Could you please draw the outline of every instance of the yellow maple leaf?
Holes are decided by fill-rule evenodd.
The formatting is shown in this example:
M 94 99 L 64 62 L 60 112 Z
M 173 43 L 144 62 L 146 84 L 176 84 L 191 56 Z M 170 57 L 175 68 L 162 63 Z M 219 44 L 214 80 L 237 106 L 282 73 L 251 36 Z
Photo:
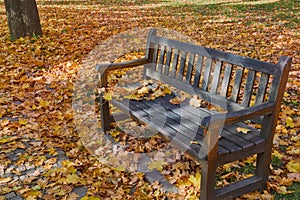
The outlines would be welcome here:
M 43 107 L 48 107 L 50 103 L 48 102 L 50 101 L 40 100 L 39 103 L 40 106 Z
M 75 184 L 82 181 L 82 179 L 76 174 L 68 174 L 66 178 L 66 183 L 71 184 Z
M 274 156 L 279 157 L 277 158 L 282 159 L 283 158 L 283 154 L 282 154 L 276 150 L 273 150 L 275 151 L 271 154 Z
M 123 98 L 134 100 L 141 100 L 142 96 L 143 95 L 137 94 L 133 94 L 125 96 Z
M 198 191 L 200 189 L 201 181 L 201 175 L 198 171 L 195 176 L 191 175 L 190 174 L 189 180 L 196 188 Z
M 143 86 L 143 87 L 137 90 L 138 94 L 147 94 L 149 92 L 149 88 L 145 86 Z
M 107 102 L 108 101 L 112 100 L 113 94 L 112 92 L 106 92 L 103 96 L 103 100 L 104 98 Z
M 242 133 L 246 134 L 250 132 L 251 132 L 251 130 L 247 128 L 242 127 L 238 127 L 235 129 L 239 132 L 243 132 Z
M 295 173 L 300 172 L 300 159 L 296 160 L 293 160 L 288 162 L 286 166 L 289 171 L 290 172 L 291 172 Z
M 286 126 L 291 128 L 295 128 L 293 127 L 295 126 L 292 118 L 290 117 L 288 117 L 285 122 L 286 122 Z
M 20 118 L 19 117 L 19 121 L 18 121 L 20 125 L 26 125 L 28 123 L 28 119 Z

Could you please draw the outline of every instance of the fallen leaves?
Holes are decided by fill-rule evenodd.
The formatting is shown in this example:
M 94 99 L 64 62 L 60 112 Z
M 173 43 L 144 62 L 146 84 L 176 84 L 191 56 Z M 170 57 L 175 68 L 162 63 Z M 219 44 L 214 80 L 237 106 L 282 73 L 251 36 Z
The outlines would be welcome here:
M 28 199 L 76 199 L 78 195 L 72 192 L 74 185 L 87 187 L 87 194 L 81 199 L 109 199 L 112 195 L 125 198 L 150 199 L 154 194 L 158 198 L 167 196 L 152 185 L 145 183 L 143 175 L 126 174 L 123 168 L 112 169 L 101 165 L 81 144 L 77 144 L 79 138 L 74 126 L 73 112 L 71 108 L 74 80 L 82 59 L 101 41 L 119 32 L 138 27 L 164 27 L 187 34 L 202 45 L 229 51 L 242 55 L 269 61 L 277 61 L 279 56 L 283 54 L 293 57 L 293 62 L 276 133 L 273 156 L 272 173 L 268 190 L 262 194 L 256 192 L 245 195 L 242 199 L 270 199 L 279 194 L 291 194 L 297 189 L 289 188 L 299 182 L 299 135 L 300 119 L 299 114 L 300 59 L 298 54 L 300 45 L 299 36 L 299 1 L 282 1 L 260 5 L 228 5 L 228 3 L 207 5 L 185 3 L 184 7 L 171 5 L 168 9 L 159 1 L 155 4 L 146 4 L 136 1 L 81 1 L 62 3 L 45 1 L 38 4 L 44 35 L 38 38 L 22 38 L 14 43 L 10 42 L 5 15 L 1 15 L 0 32 L 0 46 L 2 50 L 0 54 L 0 183 L 0 195 L 13 192 Z M 176 196 L 172 199 L 199 198 L 199 166 L 184 157 L 172 166 L 165 165 L 164 161 L 149 163 L 150 168 L 161 170 L 174 183 L 178 185 L 182 184 L 185 189 L 181 197 Z M 124 96 L 133 94 L 127 98 L 137 100 L 151 93 L 150 99 L 170 93 L 169 87 L 150 88 L 144 85 L 140 89 L 135 88 L 120 92 L 113 88 L 114 93 Z M 158 139 L 147 140 L 145 147 L 138 141 L 132 150 L 148 151 L 161 143 Z M 26 170 L 32 170 L 32 178 L 24 177 L 23 181 L 1 176 L 7 173 L 22 175 Z M 71 161 L 60 166 L 56 163 L 61 155 L 59 149 L 64 150 Z M 169 102 L 179 104 L 191 97 L 179 94 Z M 192 105 L 198 108 L 201 103 L 198 98 L 192 97 Z M 116 81 L 124 72 L 113 74 L 110 81 Z M 108 93 L 105 99 L 111 101 L 113 94 Z M 137 56 L 129 53 L 125 61 Z M 239 177 L 235 174 L 226 176 L 228 179 Z M 229 166 L 232 173 L 238 164 Z M 4 10 L 3 1 L 0 6 Z M 29 167 L 34 165 L 34 171 Z M 249 163 L 254 163 L 250 158 Z M 241 132 L 249 132 L 242 129 Z
M 298 160 L 290 161 L 288 162 L 286 166 L 289 171 L 289 172 L 293 172 L 295 173 L 300 172 L 300 159 L 296 159 Z
M 238 127 L 235 129 L 239 132 L 246 134 L 250 132 L 251 132 L 251 130 L 247 128 L 242 127 Z

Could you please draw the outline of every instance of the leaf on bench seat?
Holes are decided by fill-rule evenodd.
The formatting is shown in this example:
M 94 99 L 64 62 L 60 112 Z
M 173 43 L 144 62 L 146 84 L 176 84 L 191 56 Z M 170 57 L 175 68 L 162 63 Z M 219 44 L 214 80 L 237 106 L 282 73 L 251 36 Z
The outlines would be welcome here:
M 247 128 L 242 127 L 238 127 L 235 129 L 239 132 L 243 132 L 242 133 L 246 134 L 250 132 L 251 132 L 251 130 Z
M 197 108 L 201 106 L 202 102 L 202 101 L 197 95 L 193 95 L 193 96 L 190 100 L 189 105 L 190 105 Z

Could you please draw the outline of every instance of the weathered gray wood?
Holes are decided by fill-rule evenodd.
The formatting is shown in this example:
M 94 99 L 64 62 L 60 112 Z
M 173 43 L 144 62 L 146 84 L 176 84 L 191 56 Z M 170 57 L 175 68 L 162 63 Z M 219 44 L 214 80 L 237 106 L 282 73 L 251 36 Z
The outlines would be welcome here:
M 220 95 L 224 97 L 227 97 L 228 90 L 231 76 L 232 70 L 232 64 L 226 64 L 225 70 L 224 72 L 222 84 L 221 88 Z
M 187 52 L 183 51 L 181 51 L 180 66 L 179 71 L 177 75 L 177 79 L 179 80 L 183 80 L 185 68 L 186 66 L 186 62 Z
M 157 70 L 157 58 L 158 60 L 157 56 L 158 58 L 158 53 L 159 49 L 158 44 L 154 44 L 153 47 L 153 57 L 151 59 L 152 68 L 156 70 Z
M 189 56 L 188 65 L 186 73 L 186 82 L 190 84 L 191 84 L 192 70 L 193 70 L 195 55 L 191 53 Z
M 97 64 L 95 67 L 97 72 L 102 73 L 104 73 L 108 71 L 108 70 L 112 70 L 128 68 L 133 67 L 140 66 L 149 63 L 147 59 L 145 58 L 141 58 L 139 59 L 138 59 L 126 62 L 114 63 L 105 63 Z
M 193 92 L 193 94 L 195 94 L 206 101 L 211 102 L 211 103 L 222 107 L 231 111 L 239 110 L 243 108 L 242 106 L 236 103 L 228 101 L 227 99 L 218 95 L 211 94 L 198 88 L 192 87 L 191 85 L 173 78 L 165 76 L 150 69 L 147 69 L 146 72 L 147 76 L 175 87 L 178 89 L 186 92 L 189 93 Z
M 172 49 L 169 47 L 166 48 L 167 53 L 166 58 L 166 62 L 164 71 L 164 75 L 168 76 L 169 74 L 171 60 L 172 54 Z
M 99 101 L 100 105 L 101 121 L 101 127 L 103 132 L 110 130 L 110 115 L 109 106 L 109 102 L 107 101 L 103 98 L 104 94 L 104 92 L 101 92 L 100 94 Z M 100 87 L 106 87 L 107 85 L 107 73 L 105 72 L 101 74 L 99 74 L 100 83 Z
M 234 65 L 243 67 L 269 74 L 274 74 L 275 70 L 275 64 L 270 63 L 252 59 L 250 58 L 244 57 L 221 51 L 200 46 L 179 41 L 161 37 L 156 36 L 152 36 L 151 42 L 171 47 L 172 48 L 178 49 L 203 56 L 205 57 L 209 57 L 215 60 L 223 61 Z
M 237 68 L 235 72 L 234 84 L 232 88 L 232 92 L 231 97 L 230 99 L 235 102 L 237 102 L 238 97 L 239 95 L 241 83 L 242 78 L 243 74 L 244 68 Z
M 222 62 L 218 61 L 216 61 L 213 77 L 211 86 L 210 93 L 215 94 L 217 93 L 217 90 L 219 85 L 219 81 L 221 73 L 221 70 Z
M 157 69 L 158 72 L 161 73 L 163 72 L 164 63 L 165 53 L 165 46 L 163 46 L 160 48 L 160 52 L 159 59 Z
M 174 49 L 173 52 L 174 56 L 172 60 L 172 64 L 171 77 L 174 78 L 176 77 L 176 74 L 178 65 L 179 51 L 176 49 Z
M 274 106 L 275 104 L 271 102 L 266 102 L 255 106 L 246 108 L 231 112 L 226 113 L 225 115 L 223 114 L 218 114 L 214 115 L 215 119 L 220 119 L 224 120 L 224 125 L 227 125 L 235 123 L 241 121 L 249 120 L 256 117 L 261 116 L 268 115 L 274 112 Z M 204 126 L 209 127 L 212 120 L 213 119 L 209 116 L 205 117 L 204 117 L 202 121 L 202 126 Z M 224 118 L 225 116 L 225 120 Z
M 154 52 L 153 43 L 151 43 L 151 38 L 155 35 L 157 34 L 157 30 L 155 29 L 150 29 L 148 34 L 146 46 L 145 53 L 145 57 L 149 62 L 153 61 L 150 59 L 152 59 L 154 54 L 153 54 Z
M 252 96 L 252 91 L 253 87 L 255 78 L 255 71 L 251 70 L 248 70 L 247 80 L 246 81 L 246 85 L 244 90 L 244 94 L 242 102 L 242 106 L 247 107 L 248 107 Z
M 207 58 L 206 61 L 205 68 L 204 72 L 202 85 L 201 89 L 205 91 L 207 91 L 207 90 L 209 83 L 210 77 L 212 65 L 212 60 L 211 58 Z
M 276 66 L 276 73 L 274 74 L 272 87 L 271 89 L 271 93 L 269 101 L 275 102 L 274 109 L 273 113 L 264 117 L 263 120 L 263 125 L 261 130 L 261 134 L 266 140 L 265 151 L 257 155 L 257 161 L 255 174 L 262 178 L 263 183 L 262 190 L 267 187 L 266 181 L 267 182 L 270 172 L 270 168 L 272 144 L 273 139 L 277 121 L 280 110 L 280 106 L 283 96 L 285 90 L 285 86 L 287 82 L 289 70 L 291 66 L 292 59 L 285 56 L 281 56 Z
M 257 105 L 263 102 L 263 101 L 265 97 L 267 86 L 269 78 L 269 76 L 270 75 L 262 73 L 264 74 L 261 74 L 261 75 L 258 88 L 255 101 L 255 105 Z
M 203 57 L 198 55 L 197 63 L 195 69 L 194 83 L 193 86 L 195 87 L 199 87 L 199 83 L 200 81 L 202 68 L 203 62 Z
M 228 199 L 228 198 L 232 199 L 241 195 L 241 194 L 250 192 L 254 190 L 259 189 L 262 187 L 262 181 L 260 177 L 256 176 L 252 176 L 252 177 L 236 182 L 223 188 L 219 189 L 216 190 L 216 196 L 215 200 L 224 199 L 224 198 Z

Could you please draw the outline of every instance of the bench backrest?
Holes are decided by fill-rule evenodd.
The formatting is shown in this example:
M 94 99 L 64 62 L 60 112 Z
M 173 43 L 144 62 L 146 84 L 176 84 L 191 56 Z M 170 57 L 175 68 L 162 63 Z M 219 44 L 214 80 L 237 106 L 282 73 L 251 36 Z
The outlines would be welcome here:
M 146 56 L 149 60 L 149 65 L 145 66 L 144 76 L 153 78 L 166 83 L 189 93 L 195 93 L 204 99 L 227 109 L 230 111 L 260 104 L 267 101 L 275 102 L 281 100 L 287 79 L 289 67 L 292 59 L 282 56 L 277 64 L 274 64 L 240 56 L 192 44 L 157 36 L 155 29 L 151 29 L 148 36 Z M 284 88 L 280 90 L 281 84 Z M 278 92 L 281 97 L 278 99 Z

